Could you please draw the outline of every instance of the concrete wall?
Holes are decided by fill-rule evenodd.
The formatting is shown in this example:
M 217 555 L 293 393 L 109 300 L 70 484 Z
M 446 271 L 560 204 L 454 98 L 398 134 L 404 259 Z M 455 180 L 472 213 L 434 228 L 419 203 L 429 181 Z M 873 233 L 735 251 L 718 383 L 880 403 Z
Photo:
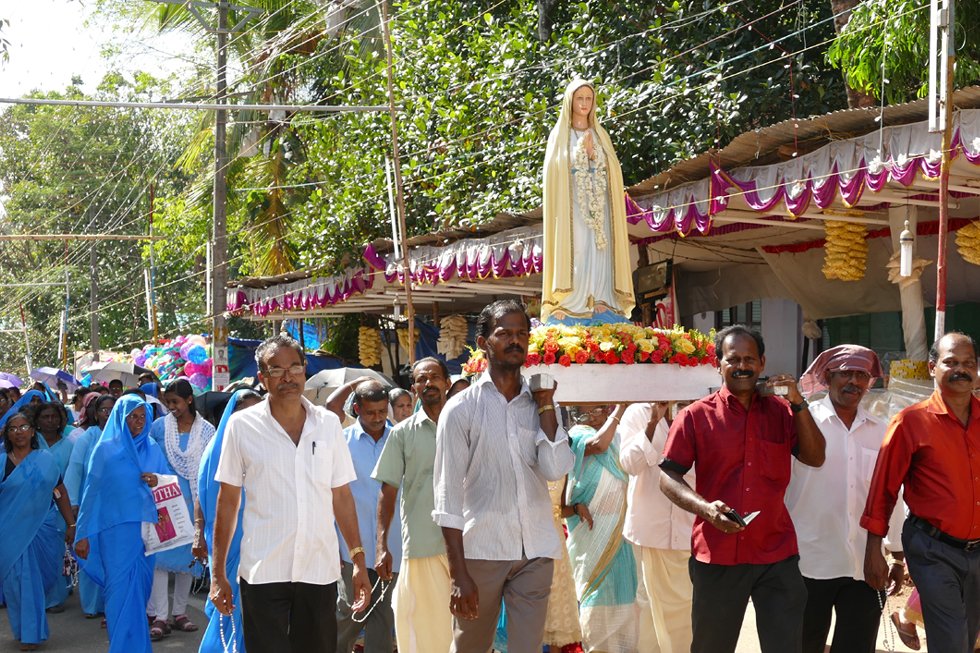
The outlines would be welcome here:
M 802 315 L 797 302 L 785 299 L 761 299 L 762 333 L 766 348 L 766 375 L 788 373 L 797 376 L 804 370 L 799 369 L 802 352 Z

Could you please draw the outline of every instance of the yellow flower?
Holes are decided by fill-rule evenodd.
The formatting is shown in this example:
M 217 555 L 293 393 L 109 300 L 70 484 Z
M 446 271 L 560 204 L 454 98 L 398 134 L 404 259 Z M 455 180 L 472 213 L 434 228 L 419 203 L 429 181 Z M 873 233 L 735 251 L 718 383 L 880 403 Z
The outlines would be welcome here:
M 690 341 L 685 338 L 682 338 L 674 340 L 673 344 L 676 351 L 686 354 L 692 354 L 696 349 L 695 345 Z
M 644 352 L 649 353 L 653 352 L 656 347 L 653 340 L 646 338 L 642 338 L 635 341 L 640 351 Z

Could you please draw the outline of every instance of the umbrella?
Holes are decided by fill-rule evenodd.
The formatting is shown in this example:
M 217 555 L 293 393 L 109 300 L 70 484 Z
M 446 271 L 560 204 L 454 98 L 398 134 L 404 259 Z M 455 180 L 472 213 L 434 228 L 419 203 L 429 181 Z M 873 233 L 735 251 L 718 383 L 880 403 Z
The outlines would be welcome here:
M 11 373 L 4 372 L 0 372 L 0 382 L 6 382 L 2 387 L 15 387 L 19 388 L 23 385 L 23 381 L 17 376 Z
M 45 384 L 52 388 L 56 388 L 59 381 L 64 383 L 69 391 L 74 391 L 80 386 L 79 381 L 72 375 L 66 371 L 51 367 L 42 367 L 34 369 L 30 373 L 30 377 L 35 380 Z
M 215 425 L 220 419 L 225 407 L 233 393 L 220 391 L 207 391 L 194 397 L 196 409 L 203 417 Z
M 107 383 L 113 380 L 119 380 L 127 387 L 137 387 L 139 374 L 150 373 L 150 370 L 131 363 L 116 361 L 110 361 L 108 362 L 100 362 L 94 363 L 83 371 L 90 374 L 92 380 L 100 382 Z
M 395 385 L 389 377 L 368 368 L 354 368 L 344 367 L 333 369 L 323 370 L 308 379 L 305 385 L 304 395 L 315 403 L 324 404 L 331 393 L 341 386 L 363 376 L 372 377 L 386 386 L 391 387 Z

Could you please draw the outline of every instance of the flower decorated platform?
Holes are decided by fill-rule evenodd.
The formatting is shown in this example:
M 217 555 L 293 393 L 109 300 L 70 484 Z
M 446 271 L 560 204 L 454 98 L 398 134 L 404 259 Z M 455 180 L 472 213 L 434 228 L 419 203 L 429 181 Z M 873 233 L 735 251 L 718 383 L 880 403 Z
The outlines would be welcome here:
M 667 330 L 622 323 L 584 326 L 541 325 L 532 329 L 524 374 L 548 373 L 557 380 L 556 401 L 566 404 L 688 400 L 703 397 L 722 383 L 718 373 L 712 334 L 678 328 Z M 481 351 L 475 350 L 464 367 L 464 372 L 471 374 L 482 372 L 487 364 Z

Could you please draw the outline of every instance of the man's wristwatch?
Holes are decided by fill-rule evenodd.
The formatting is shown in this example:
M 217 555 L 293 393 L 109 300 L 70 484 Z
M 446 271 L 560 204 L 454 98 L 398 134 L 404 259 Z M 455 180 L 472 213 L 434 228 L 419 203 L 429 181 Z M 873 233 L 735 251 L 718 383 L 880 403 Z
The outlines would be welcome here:
M 791 410 L 795 414 L 799 413 L 807 408 L 809 404 L 805 398 L 799 403 L 790 403 Z

